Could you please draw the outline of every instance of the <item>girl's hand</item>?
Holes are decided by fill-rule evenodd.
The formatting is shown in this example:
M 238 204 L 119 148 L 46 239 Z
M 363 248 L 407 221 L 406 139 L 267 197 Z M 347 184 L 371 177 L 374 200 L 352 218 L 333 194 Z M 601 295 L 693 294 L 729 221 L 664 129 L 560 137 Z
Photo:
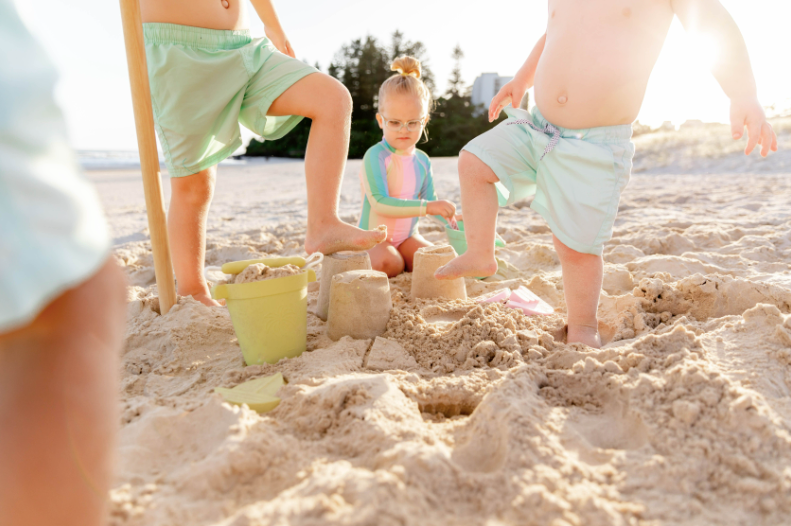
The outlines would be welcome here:
M 488 114 L 489 122 L 492 122 L 499 117 L 502 109 L 510 103 L 514 108 L 518 108 L 525 93 L 528 89 L 524 84 L 516 82 L 513 80 L 504 85 L 491 101 Z
M 295 53 L 288 39 L 282 29 L 271 29 L 265 26 L 265 33 L 268 38 L 276 48 L 280 52 L 293 58 L 296 58 Z
M 730 115 L 733 138 L 737 140 L 742 138 L 745 126 L 747 127 L 748 139 L 745 154 L 749 155 L 757 145 L 761 144 L 761 156 L 766 157 L 770 151 L 778 151 L 776 135 L 771 126 L 767 121 L 764 111 L 756 97 L 752 97 L 744 99 L 732 99 Z
M 449 219 L 455 215 L 456 207 L 452 202 L 445 200 L 438 200 L 429 202 L 426 209 L 427 215 L 437 215 Z

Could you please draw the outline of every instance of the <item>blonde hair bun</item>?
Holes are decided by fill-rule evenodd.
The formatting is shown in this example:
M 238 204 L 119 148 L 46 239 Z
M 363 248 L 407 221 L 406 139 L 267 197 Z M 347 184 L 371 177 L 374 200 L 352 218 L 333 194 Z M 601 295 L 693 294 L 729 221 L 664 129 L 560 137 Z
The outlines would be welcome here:
M 421 76 L 421 64 L 419 60 L 410 56 L 403 56 L 394 60 L 391 65 L 391 70 L 396 71 L 403 76 L 412 76 L 419 79 Z

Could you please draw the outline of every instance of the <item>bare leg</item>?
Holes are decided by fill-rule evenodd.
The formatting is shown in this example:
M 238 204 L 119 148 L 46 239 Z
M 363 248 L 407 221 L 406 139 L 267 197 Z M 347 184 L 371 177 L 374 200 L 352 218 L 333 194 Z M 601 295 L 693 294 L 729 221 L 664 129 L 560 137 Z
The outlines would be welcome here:
M 438 279 L 454 279 L 460 277 L 483 277 L 493 275 L 498 268 L 494 253 L 495 232 L 498 209 L 498 200 L 494 183 L 500 181 L 493 171 L 479 158 L 467 151 L 462 151 L 459 158 L 459 173 L 462 207 L 464 215 L 465 232 L 469 250 L 437 270 L 434 276 Z
M 114 262 L 108 262 L 98 273 L 81 285 L 65 293 L 55 300 L 29 325 L 16 331 L 0 335 L 0 431 L 0 524 L 19 526 L 57 525 L 62 526 L 98 526 L 104 523 L 108 488 L 111 482 L 111 462 L 118 419 L 117 410 L 118 358 L 124 326 L 125 304 L 124 278 Z
M 601 340 L 598 332 L 597 311 L 601 291 L 603 276 L 603 262 L 601 256 L 576 252 L 565 245 L 553 236 L 554 244 L 561 262 L 565 297 L 567 306 L 568 330 L 567 343 L 573 343 L 580 342 L 595 348 L 601 348 Z
M 417 233 L 416 235 L 412 236 L 403 242 L 398 248 L 398 250 L 403 258 L 405 268 L 408 272 L 412 272 L 413 266 L 414 254 L 421 248 L 434 245 Z
M 398 250 L 390 243 L 385 241 L 368 250 L 371 261 L 372 269 L 384 272 L 390 277 L 396 276 L 404 271 L 404 260 Z
M 177 293 L 182 296 L 190 296 L 208 306 L 220 306 L 218 302 L 212 299 L 204 276 L 206 232 L 207 215 L 212 198 L 216 179 L 216 166 L 186 177 L 171 178 L 171 199 L 168 214 L 168 229 L 172 260 L 177 281 Z
M 312 120 L 305 161 L 308 205 L 308 224 L 305 246 L 307 253 L 321 252 L 327 254 L 345 250 L 366 250 L 386 239 L 386 231 L 378 230 L 367 231 L 342 222 L 338 216 L 338 204 L 345 163 L 348 154 L 352 101 L 347 89 L 339 82 L 326 74 L 316 73 L 303 78 L 292 86 L 273 102 L 269 110 L 269 115 L 302 115 Z

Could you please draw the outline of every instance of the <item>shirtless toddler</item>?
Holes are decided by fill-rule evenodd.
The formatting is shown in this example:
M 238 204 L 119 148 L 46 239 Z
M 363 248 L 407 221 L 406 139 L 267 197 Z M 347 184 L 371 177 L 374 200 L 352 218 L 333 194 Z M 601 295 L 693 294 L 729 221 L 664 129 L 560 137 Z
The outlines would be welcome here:
M 379 230 L 366 231 L 342 222 L 337 209 L 343 172 L 348 150 L 351 115 L 351 96 L 340 82 L 297 60 L 270 0 L 251 0 L 265 27 L 267 38 L 255 39 L 250 38 L 245 9 L 240 0 L 141 0 L 141 10 L 156 127 L 171 178 L 172 195 L 168 215 L 168 230 L 179 295 L 190 295 L 208 305 L 218 305 L 211 299 L 203 274 L 207 214 L 213 193 L 217 163 L 231 155 L 241 144 L 239 122 L 268 140 L 286 135 L 304 116 L 313 120 L 305 160 L 308 206 L 308 220 L 305 248 L 308 253 L 321 252 L 326 254 L 342 250 L 367 250 L 385 239 L 386 232 Z
M 763 157 L 778 149 L 776 137 L 758 100 L 747 49 L 736 24 L 718 0 L 549 0 L 548 28 L 512 81 L 505 85 L 490 103 L 489 116 L 491 122 L 505 109 L 510 118 L 466 145 L 458 158 L 462 204 L 469 250 L 437 271 L 437 279 L 491 275 L 498 269 L 493 252 L 498 203 L 503 206 L 534 195 L 532 207 L 548 221 L 562 268 L 568 320 L 567 341 L 599 347 L 597 311 L 603 276 L 602 245 L 611 238 L 620 195 L 629 180 L 634 148 L 630 140 L 632 123 L 638 115 L 649 78 L 674 16 L 678 16 L 685 29 L 714 39 L 720 52 L 712 72 L 731 102 L 732 137 L 739 140 L 747 127 L 748 137 L 745 153 L 749 155 L 760 144 Z M 505 105 L 517 106 L 526 90 L 535 84 L 536 107 L 532 114 Z

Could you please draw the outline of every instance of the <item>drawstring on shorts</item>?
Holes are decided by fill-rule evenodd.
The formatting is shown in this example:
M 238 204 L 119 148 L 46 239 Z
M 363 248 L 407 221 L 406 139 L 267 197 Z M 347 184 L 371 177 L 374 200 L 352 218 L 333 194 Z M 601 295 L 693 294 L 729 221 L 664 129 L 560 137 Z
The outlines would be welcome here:
M 558 143 L 560 138 L 560 130 L 551 124 L 547 122 L 542 130 L 529 119 L 521 119 L 508 123 L 508 125 L 519 124 L 526 124 L 536 131 L 552 136 L 539 161 L 543 160 L 544 156 L 552 151 Z

